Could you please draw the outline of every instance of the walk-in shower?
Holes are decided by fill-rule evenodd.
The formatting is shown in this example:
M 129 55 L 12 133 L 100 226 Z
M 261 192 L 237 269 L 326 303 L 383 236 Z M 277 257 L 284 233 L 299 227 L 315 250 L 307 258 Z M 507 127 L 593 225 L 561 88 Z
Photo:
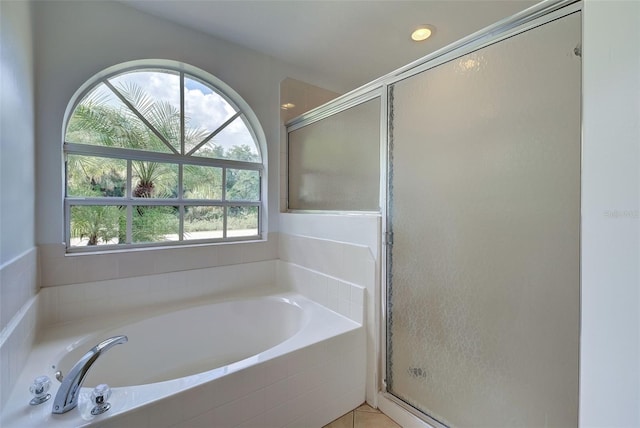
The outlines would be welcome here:
M 377 376 L 378 398 L 435 426 L 576 426 L 578 422 L 580 283 L 581 77 L 581 2 L 556 0 L 543 2 L 404 67 L 289 123 L 289 209 L 295 209 L 311 178 L 325 180 L 326 200 L 340 200 L 344 189 L 362 187 L 370 192 L 379 188 L 383 230 L 379 231 L 382 251 L 380 291 L 378 313 L 380 338 Z M 329 126 L 329 118 L 375 105 L 379 103 L 380 139 L 371 131 L 358 140 L 358 151 L 379 154 L 380 175 L 369 173 L 376 186 L 363 186 L 365 174 L 354 168 L 349 183 L 349 168 L 341 168 L 339 177 L 330 167 L 347 162 L 329 160 L 350 150 L 340 150 L 334 137 L 306 143 L 321 151 L 327 167 L 301 169 L 305 149 L 298 139 L 307 124 L 322 122 L 333 131 L 355 136 L 360 124 Z M 346 204 L 326 205 L 327 210 L 354 210 Z M 369 115 L 367 130 L 376 130 Z
M 447 426 L 577 426 L 578 409 L 580 174 L 580 57 L 573 52 L 580 44 L 581 14 L 577 12 L 466 54 L 390 85 L 388 230 L 394 237 L 388 248 L 386 388 L 388 392 Z

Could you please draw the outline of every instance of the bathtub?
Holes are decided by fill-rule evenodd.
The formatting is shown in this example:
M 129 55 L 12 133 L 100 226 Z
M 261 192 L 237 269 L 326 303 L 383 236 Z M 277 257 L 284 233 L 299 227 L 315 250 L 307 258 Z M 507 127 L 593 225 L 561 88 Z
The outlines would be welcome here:
M 79 426 L 136 427 L 320 427 L 363 402 L 366 365 L 364 327 L 294 292 L 205 302 L 200 301 L 149 310 L 132 315 L 90 319 L 55 326 L 41 333 L 2 414 L 1 427 L 74 427 Z M 55 371 L 66 373 L 85 352 L 102 340 L 117 335 L 128 335 L 128 342 L 111 348 L 93 364 L 84 382 L 77 408 L 61 415 L 50 414 L 53 398 L 60 384 L 55 378 Z M 52 380 L 51 399 L 40 406 L 30 406 L 29 386 L 35 377 L 46 373 Z M 102 415 L 92 416 L 90 396 L 93 386 L 107 382 L 112 388 L 111 409 Z

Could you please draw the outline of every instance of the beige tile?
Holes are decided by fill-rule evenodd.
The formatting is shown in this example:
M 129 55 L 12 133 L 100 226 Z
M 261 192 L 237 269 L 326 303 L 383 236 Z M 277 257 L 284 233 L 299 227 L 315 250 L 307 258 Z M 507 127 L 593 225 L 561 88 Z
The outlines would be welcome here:
M 324 426 L 323 428 L 352 428 L 354 425 L 354 412 L 352 411 L 335 420 L 329 424 Z
M 378 410 L 373 408 L 366 403 L 363 403 L 362 405 L 355 409 L 355 411 L 363 412 L 380 413 L 382 413 Z
M 402 428 L 385 415 L 381 413 L 370 412 L 364 411 L 358 411 L 354 413 L 354 428 Z

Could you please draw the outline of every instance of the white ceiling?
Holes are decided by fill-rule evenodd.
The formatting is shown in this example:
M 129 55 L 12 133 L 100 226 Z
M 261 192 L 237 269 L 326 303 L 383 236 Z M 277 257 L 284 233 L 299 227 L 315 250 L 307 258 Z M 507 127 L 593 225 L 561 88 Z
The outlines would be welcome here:
M 315 70 L 335 82 L 337 88 L 344 90 L 355 88 L 495 22 L 512 15 L 536 3 L 532 0 L 423 0 L 417 1 L 383 0 L 372 1 L 362 0 L 211 0 L 119 0 L 124 3 L 147 13 L 205 32 L 214 36 L 266 54 L 292 64 Z M 409 37 L 411 30 L 422 24 L 430 24 L 436 27 L 434 35 L 423 43 L 412 42 Z

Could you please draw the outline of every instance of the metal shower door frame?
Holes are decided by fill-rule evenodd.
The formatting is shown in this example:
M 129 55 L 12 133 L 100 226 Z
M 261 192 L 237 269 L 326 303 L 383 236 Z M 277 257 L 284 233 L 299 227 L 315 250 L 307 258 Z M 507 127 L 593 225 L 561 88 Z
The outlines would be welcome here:
M 387 375 L 388 353 L 387 333 L 389 317 L 389 304 L 388 299 L 391 280 L 391 270 L 390 249 L 393 245 L 393 233 L 391 213 L 391 195 L 393 175 L 392 162 L 393 158 L 392 119 L 393 88 L 394 84 L 438 66 L 535 28 L 582 10 L 582 0 L 549 0 L 544 1 L 513 16 L 479 31 L 400 69 L 391 75 L 385 76 L 381 82 L 387 103 L 386 108 L 387 114 L 383 145 L 386 149 L 384 156 L 386 160 L 382 174 L 385 178 L 383 199 L 381 245 L 381 289 L 377 313 L 380 314 L 379 327 L 378 389 L 382 396 L 424 422 L 436 428 L 448 426 L 408 404 L 388 391 L 386 379 Z

